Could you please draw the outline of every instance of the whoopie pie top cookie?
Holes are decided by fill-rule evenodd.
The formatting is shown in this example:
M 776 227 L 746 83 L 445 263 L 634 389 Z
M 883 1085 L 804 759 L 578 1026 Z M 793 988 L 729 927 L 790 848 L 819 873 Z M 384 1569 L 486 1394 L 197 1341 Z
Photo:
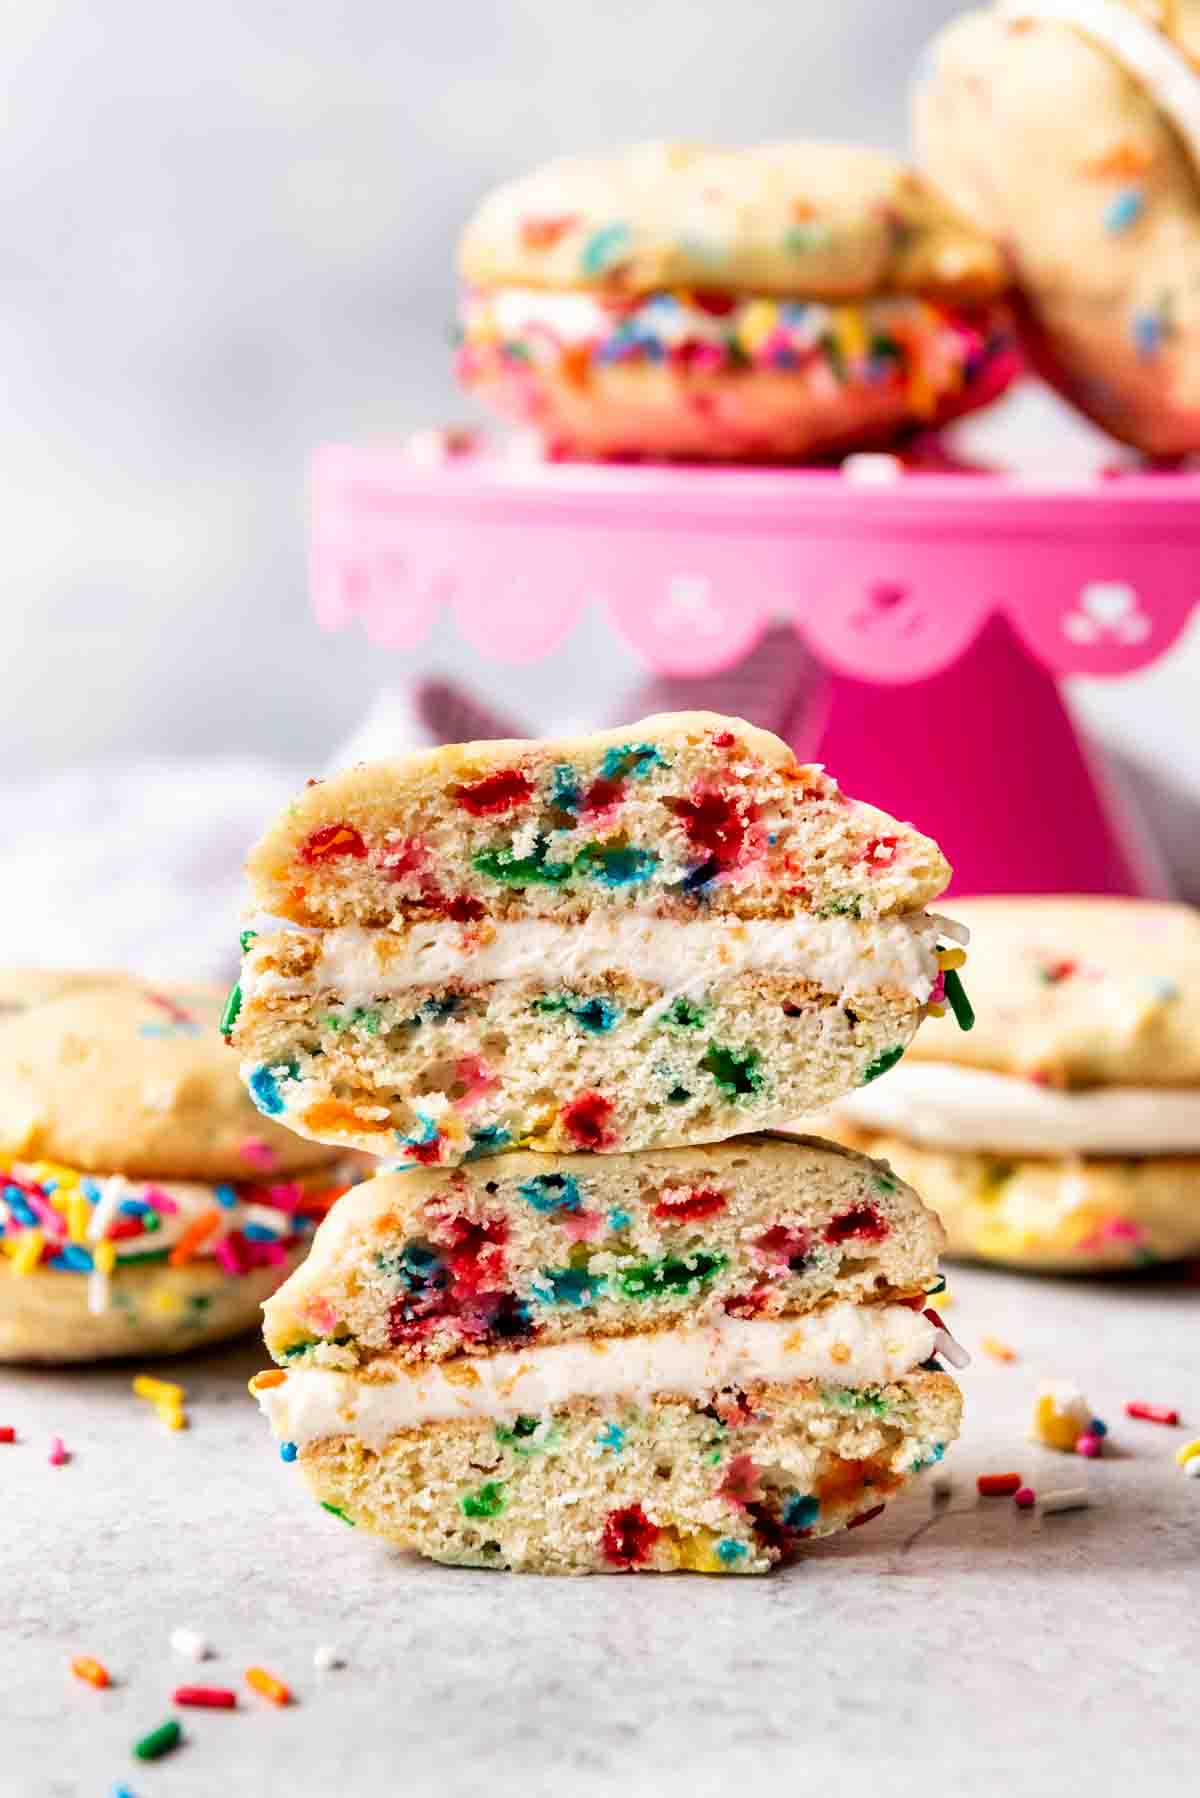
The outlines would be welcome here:
M 499 188 L 485 199 L 465 231 L 460 250 L 460 273 L 472 286 L 607 290 L 621 295 L 667 289 L 718 290 L 838 301 L 888 291 L 963 301 L 988 300 L 1007 286 L 1003 262 L 993 243 L 961 219 L 926 179 L 880 151 L 835 143 L 796 141 L 741 148 L 662 142 L 553 162 Z
M 969 1035 L 954 1028 L 952 1020 L 930 1020 L 906 1052 L 912 1062 L 944 1062 L 990 1070 L 1057 1087 L 1117 1086 L 1147 1088 L 1200 1087 L 1200 912 L 1186 905 L 1128 899 L 1068 896 L 954 899 L 955 917 L 971 932 L 971 994 L 977 1021 Z
M 128 977 L 121 972 L 109 970 L 77 970 L 34 968 L 0 969 L 0 1018 L 38 1006 L 70 994 L 107 988 L 125 983 Z
M 223 995 L 213 988 L 153 988 L 128 982 L 62 997 L 0 1022 L 0 1157 L 63 1164 L 83 1172 L 204 1181 L 247 1181 L 300 1172 L 329 1163 L 335 1152 L 274 1125 L 258 1114 L 237 1078 L 236 1065 L 222 1042 L 219 1029 Z

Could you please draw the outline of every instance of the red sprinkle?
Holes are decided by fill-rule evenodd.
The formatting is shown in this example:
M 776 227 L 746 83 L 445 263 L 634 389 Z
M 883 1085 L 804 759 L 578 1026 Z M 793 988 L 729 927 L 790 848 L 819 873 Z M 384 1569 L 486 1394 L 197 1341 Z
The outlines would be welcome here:
M 520 240 L 523 248 L 534 250 L 545 250 L 551 248 L 578 223 L 578 215 L 564 213 L 563 215 L 529 216 L 522 220 L 519 227 Z
M 714 747 L 722 749 L 732 748 L 736 740 L 732 732 L 725 731 L 714 734 L 712 741 Z
M 1036 1504 L 1036 1492 L 1028 1486 L 1020 1486 L 1013 1495 L 1014 1503 L 1020 1510 L 1029 1510 Z
M 982 1474 L 977 1477 L 977 1490 L 981 1496 L 1015 1496 L 1022 1487 L 1022 1479 L 1018 1472 L 995 1474 Z
M 311 865 L 347 856 L 359 859 L 365 858 L 367 852 L 365 843 L 360 833 L 352 827 L 343 823 L 335 823 L 312 833 L 301 847 L 301 860 Z
M 1127 1415 L 1132 1418 L 1174 1427 L 1179 1424 L 1180 1415 L 1177 1409 L 1153 1404 L 1143 1401 L 1130 1401 L 1125 1407 Z
M 486 916 L 486 908 L 481 901 L 468 895 L 457 895 L 445 901 L 445 913 L 453 921 L 461 923 L 476 922 Z
M 857 1515 L 849 1521 L 846 1526 L 847 1530 L 857 1528 L 866 1524 L 882 1514 L 886 1507 L 883 1503 Z
M 736 1455 L 729 1463 L 724 1477 L 718 1489 L 718 1496 L 743 1509 L 763 1501 L 764 1495 L 760 1485 L 761 1471 L 749 1453 Z
M 829 1243 L 839 1243 L 851 1238 L 860 1238 L 877 1241 L 882 1240 L 889 1234 L 889 1226 L 873 1204 L 855 1208 L 832 1219 L 824 1231 L 824 1240 Z
M 236 1708 L 237 1699 L 234 1691 L 230 1689 L 199 1686 L 180 1686 L 173 1693 L 173 1703 L 180 1706 L 229 1709 Z
M 70 1455 L 66 1448 L 61 1437 L 56 1436 L 51 1439 L 51 1446 L 48 1459 L 51 1465 L 60 1465 L 67 1464 L 70 1459 Z
M 667 1222 L 692 1221 L 714 1215 L 725 1208 L 727 1200 L 724 1194 L 714 1188 L 699 1188 L 671 1193 L 663 1192 L 654 1206 L 654 1216 Z
M 589 1089 L 561 1109 L 560 1117 L 562 1126 L 580 1148 L 591 1150 L 602 1150 L 614 1147 L 617 1140 L 616 1133 L 607 1127 L 613 1108 L 612 1102 L 596 1091 Z
M 1086 1458 L 1097 1458 L 1101 1456 L 1103 1447 L 1103 1442 L 1100 1436 L 1092 1432 L 1085 1432 L 1076 1439 L 1074 1452 Z
M 871 868 L 886 868 L 893 864 L 899 843 L 898 836 L 883 836 L 870 838 L 859 859 Z
M 660 1534 L 659 1527 L 648 1518 L 640 1505 L 636 1504 L 611 1512 L 605 1522 L 601 1546 L 605 1558 L 616 1565 L 628 1568 L 644 1563 L 648 1558 Z
M 452 795 L 459 806 L 473 816 L 480 817 L 502 814 L 526 803 L 533 794 L 533 786 L 528 777 L 518 769 L 506 769 L 495 773 L 469 785 L 460 785 L 451 789 Z
M 0 1426 L 0 1443 L 12 1443 L 16 1441 L 16 1431 L 14 1426 Z
M 728 870 L 738 865 L 744 849 L 747 826 L 754 816 L 753 808 L 741 809 L 736 802 L 715 791 L 698 788 L 693 800 L 676 802 L 674 808 L 681 820 L 690 842 L 698 850 L 702 850 L 715 862 L 717 870 Z
M 802 1228 L 792 1228 L 782 1225 L 774 1225 L 753 1242 L 753 1247 L 757 1253 L 774 1263 L 782 1263 L 791 1271 L 802 1271 L 810 1250 L 810 1233 Z

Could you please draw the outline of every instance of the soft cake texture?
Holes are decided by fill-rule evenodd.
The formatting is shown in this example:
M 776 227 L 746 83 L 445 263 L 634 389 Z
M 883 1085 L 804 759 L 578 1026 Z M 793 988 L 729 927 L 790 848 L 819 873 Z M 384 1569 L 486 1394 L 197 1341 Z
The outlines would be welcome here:
M 124 984 L 128 977 L 119 972 L 110 970 L 76 970 L 21 967 L 0 970 L 0 1017 L 18 1013 L 68 995 Z
M 978 227 L 1004 244 L 1023 295 L 1023 335 L 1040 372 L 1107 431 L 1151 455 L 1175 456 L 1200 449 L 1200 5 L 1194 0 L 1077 0 L 1075 5 L 998 5 L 955 19 L 932 45 L 913 95 L 914 137 L 922 163 Z
M 377 1445 L 352 1434 L 322 1436 L 296 1445 L 297 1464 L 320 1503 L 343 1518 L 442 1562 L 547 1573 L 670 1571 L 759 1573 L 789 1554 L 805 1539 L 870 1520 L 919 1470 L 938 1461 L 958 1429 L 962 1401 L 952 1380 L 939 1373 L 918 1373 L 879 1387 L 848 1387 L 811 1381 L 732 1388 L 686 1399 L 664 1394 L 646 1401 L 570 1401 L 538 1415 L 452 1421 L 395 1433 Z M 277 1386 L 258 1394 L 281 1431 L 287 1429 L 288 1410 Z
M 996 246 L 964 224 L 925 179 L 879 152 L 846 145 L 792 141 L 738 149 L 689 144 L 656 144 L 552 163 L 490 194 L 466 229 L 459 255 L 464 292 L 459 379 L 504 415 L 535 427 L 557 455 L 776 460 L 828 454 L 885 439 L 910 426 L 942 421 L 993 396 L 1016 372 L 1007 315 L 998 300 L 1007 280 Z
M 946 1224 L 949 1252 L 1053 1271 L 1126 1269 L 1200 1253 L 1200 915 L 1191 907 L 1123 898 L 980 898 L 955 903 L 956 916 L 971 929 L 971 989 L 979 1021 L 968 1036 L 931 1021 L 890 1089 L 849 1094 L 814 1126 L 854 1147 L 887 1157 L 900 1176 L 913 1182 Z
M 800 765 L 781 741 L 736 719 L 678 713 L 576 741 L 463 744 L 355 770 L 309 788 L 251 854 L 249 866 L 259 918 L 249 939 L 232 1032 L 255 1103 L 304 1134 L 414 1163 L 448 1163 L 509 1146 L 610 1151 L 703 1141 L 782 1122 L 883 1071 L 911 1040 L 937 982 L 939 921 L 922 910 L 950 876 L 937 845 L 883 813 L 845 798 L 822 769 Z
M 414 1362 L 605 1335 L 657 1331 L 674 1325 L 791 1316 L 837 1300 L 869 1305 L 921 1296 L 936 1283 L 942 1236 L 935 1219 L 885 1165 L 811 1139 L 785 1141 L 749 1136 L 719 1144 L 624 1155 L 547 1158 L 525 1153 L 507 1154 L 448 1172 L 418 1170 L 379 1177 L 348 1194 L 321 1225 L 308 1260 L 265 1306 L 266 1345 L 280 1364 L 354 1368 L 384 1356 Z

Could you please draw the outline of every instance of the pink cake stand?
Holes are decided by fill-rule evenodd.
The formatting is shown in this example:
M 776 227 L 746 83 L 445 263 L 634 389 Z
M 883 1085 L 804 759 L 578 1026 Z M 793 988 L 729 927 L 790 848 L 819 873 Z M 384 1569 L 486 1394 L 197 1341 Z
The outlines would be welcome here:
M 314 459 L 312 574 L 317 620 L 330 631 L 359 619 L 380 647 L 410 651 L 446 604 L 467 641 L 496 660 L 518 664 L 544 655 L 563 639 L 589 602 L 603 600 L 616 629 L 661 673 L 707 675 L 736 663 L 775 619 L 789 618 L 828 673 L 824 701 L 796 751 L 830 766 L 845 789 L 918 821 L 948 849 L 959 892 L 1163 893 L 1164 876 L 1093 751 L 1081 741 L 1057 689 L 1064 674 L 1118 676 L 1149 665 L 1177 639 L 1200 592 L 1200 474 L 1131 471 L 1064 482 L 927 466 L 784 470 L 555 463 L 454 444 L 431 432 L 407 447 L 325 446 Z

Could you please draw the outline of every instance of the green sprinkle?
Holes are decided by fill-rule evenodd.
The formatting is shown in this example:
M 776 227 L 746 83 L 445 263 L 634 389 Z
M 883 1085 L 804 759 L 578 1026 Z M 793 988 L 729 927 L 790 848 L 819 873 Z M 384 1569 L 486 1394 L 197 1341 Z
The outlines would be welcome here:
M 630 228 L 622 222 L 614 222 L 604 226 L 593 232 L 585 242 L 580 253 L 580 265 L 583 273 L 589 275 L 600 275 L 610 270 L 626 258 L 631 244 Z
M 575 857 L 574 872 L 582 877 L 599 880 L 604 884 L 615 887 L 641 884 L 650 878 L 659 860 L 656 851 L 634 847 L 589 843 Z
M 242 952 L 246 953 L 251 945 L 257 938 L 258 933 L 251 929 L 246 929 L 240 933 L 239 941 Z
M 356 1527 L 353 1521 L 343 1509 L 325 1501 L 319 1501 L 322 1508 L 342 1521 L 350 1527 Z
M 975 1020 L 975 1014 L 961 981 L 958 971 L 954 969 L 947 969 L 944 973 L 944 988 L 946 999 L 961 1030 L 965 1032 L 972 1030 Z
M 155 1760 L 170 1752 L 180 1744 L 182 1737 L 181 1726 L 177 1720 L 169 1719 L 136 1742 L 133 1747 L 133 1756 L 142 1761 Z
M 687 1294 L 711 1281 L 727 1264 L 727 1256 L 700 1251 L 688 1257 L 669 1257 L 625 1266 L 616 1275 L 617 1285 L 626 1297 L 636 1300 L 655 1298 L 672 1294 Z
M 861 898 L 857 896 L 844 896 L 832 900 L 819 911 L 818 915 L 822 917 L 837 916 L 845 916 L 858 919 L 862 918 Z
M 884 1051 L 867 1065 L 860 1080 L 860 1085 L 867 1085 L 884 1074 L 900 1060 L 904 1052 L 904 1045 L 893 1045 Z
M 227 1038 L 231 1035 L 242 1006 L 242 994 L 240 983 L 235 983 L 227 997 L 219 1025 L 220 1033 Z
M 674 1105 L 686 1103 L 692 1096 L 689 1090 L 680 1085 L 675 1085 L 667 1094 L 667 1102 Z
M 757 1050 L 751 1048 L 735 1049 L 712 1044 L 699 1063 L 701 1069 L 711 1074 L 720 1089 L 730 1097 L 747 1097 L 756 1094 L 762 1089 L 764 1077 L 759 1067 L 760 1056 Z
M 461 1509 L 467 1517 L 480 1519 L 494 1517 L 502 1512 L 506 1502 L 502 1484 L 495 1482 L 484 1482 L 475 1493 L 469 1494 L 461 1500 Z
M 377 1035 L 381 1025 L 381 1014 L 378 1010 L 359 1007 L 348 1014 L 331 1013 L 326 1015 L 323 1021 L 326 1027 L 336 1033 L 355 1028 L 360 1029 L 372 1036 Z
M 146 1264 L 166 1261 L 171 1251 L 167 1248 L 159 1248 L 142 1252 L 122 1252 L 118 1258 L 118 1265 L 123 1266 L 131 1264 Z
M 479 872 L 506 885 L 518 888 L 530 885 L 556 885 L 570 878 L 571 863 L 552 863 L 547 860 L 549 845 L 545 836 L 537 836 L 533 854 L 523 857 L 515 856 L 510 846 L 478 853 L 473 859 L 473 867 Z
M 703 1024 L 706 1014 L 706 1008 L 694 1003 L 685 997 L 678 997 L 665 1014 L 664 1022 L 671 1026 L 682 1029 L 697 1029 Z

